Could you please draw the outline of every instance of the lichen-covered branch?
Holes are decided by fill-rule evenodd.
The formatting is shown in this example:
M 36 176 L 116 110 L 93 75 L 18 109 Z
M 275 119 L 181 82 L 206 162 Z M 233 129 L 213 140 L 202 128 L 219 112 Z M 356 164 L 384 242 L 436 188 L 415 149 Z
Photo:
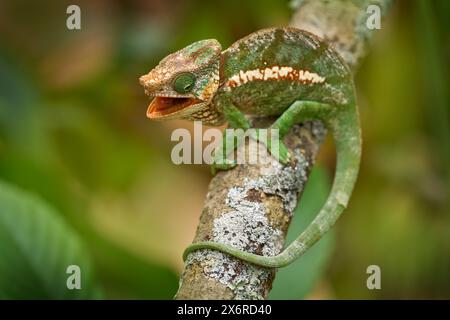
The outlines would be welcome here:
M 265 147 L 251 140 L 237 151 L 251 153 L 256 147 L 265 160 L 253 165 L 249 164 L 239 165 L 231 170 L 219 172 L 211 181 L 194 242 L 203 241 L 214 241 L 231 245 L 253 253 L 270 256 L 278 254 L 282 249 L 289 224 L 321 143 L 326 131 L 320 122 L 309 122 L 294 127 L 285 139 L 285 143 L 293 157 L 289 165 L 283 166 L 275 160 L 265 151 Z M 276 270 L 263 268 L 246 263 L 217 251 L 199 250 L 188 255 L 176 299 L 264 299 L 268 296 Z M 365 22 L 367 18 L 366 8 L 370 4 L 378 4 L 384 13 L 391 1 L 347 0 L 338 1 L 318 0 L 304 0 L 291 3 L 296 10 L 290 25 L 316 34 L 331 42 L 351 67 L 355 68 L 366 49 L 371 33 L 366 27 Z M 255 127 L 267 127 L 274 119 L 252 119 Z
M 260 151 L 264 158 L 263 162 L 267 161 L 267 165 L 241 165 L 232 170 L 222 171 L 212 179 L 194 242 L 208 240 L 225 243 L 253 253 L 272 256 L 278 254 L 282 249 L 287 229 L 297 202 L 298 192 L 302 190 L 325 131 L 320 121 L 295 127 L 286 139 L 286 145 L 295 156 L 290 166 L 282 166 L 267 153 L 264 146 Z M 205 250 L 198 250 L 188 256 L 180 288 L 177 295 L 177 299 L 262 299 L 267 297 L 276 270 L 260 268 L 217 251 Z M 251 139 L 245 148 L 250 151 L 257 143 Z

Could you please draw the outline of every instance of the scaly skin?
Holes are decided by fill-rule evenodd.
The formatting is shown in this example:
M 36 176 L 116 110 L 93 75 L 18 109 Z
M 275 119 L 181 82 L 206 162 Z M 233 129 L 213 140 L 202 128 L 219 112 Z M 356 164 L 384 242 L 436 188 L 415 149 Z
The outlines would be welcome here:
M 238 41 L 222 52 L 220 45 L 216 40 L 205 40 L 197 42 L 167 57 L 155 68 L 139 79 L 149 95 L 155 97 L 147 111 L 148 117 L 159 120 L 172 119 L 200 120 L 209 125 L 220 125 L 226 120 L 231 128 L 249 129 L 250 125 L 245 115 L 280 116 L 270 127 L 278 130 L 281 140 L 294 124 L 308 120 L 321 119 L 333 135 L 336 147 L 337 157 L 336 171 L 331 192 L 324 206 L 303 233 L 280 254 L 272 257 L 256 255 L 223 244 L 212 242 L 200 242 L 192 244 L 184 251 L 184 260 L 190 252 L 200 249 L 214 249 L 231 255 L 248 262 L 265 267 L 276 268 L 286 266 L 298 258 L 323 236 L 334 224 L 347 205 L 358 174 L 361 150 L 360 128 L 352 75 L 340 56 L 322 40 L 308 32 L 293 28 L 273 28 L 256 32 Z M 233 166 L 217 159 L 213 169 L 223 170 Z M 287 153 L 272 154 L 282 163 L 286 163 L 290 157 Z M 280 150 L 287 150 L 281 141 Z

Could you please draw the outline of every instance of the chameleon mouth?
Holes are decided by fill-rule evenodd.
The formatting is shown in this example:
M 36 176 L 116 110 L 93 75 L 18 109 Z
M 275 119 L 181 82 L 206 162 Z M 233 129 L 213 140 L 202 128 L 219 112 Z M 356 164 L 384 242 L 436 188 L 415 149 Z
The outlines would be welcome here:
M 153 119 L 160 118 L 174 113 L 178 111 L 182 110 L 191 106 L 203 102 L 200 100 L 195 98 L 183 97 L 162 97 L 156 96 L 153 100 L 148 107 L 147 112 L 147 117 Z

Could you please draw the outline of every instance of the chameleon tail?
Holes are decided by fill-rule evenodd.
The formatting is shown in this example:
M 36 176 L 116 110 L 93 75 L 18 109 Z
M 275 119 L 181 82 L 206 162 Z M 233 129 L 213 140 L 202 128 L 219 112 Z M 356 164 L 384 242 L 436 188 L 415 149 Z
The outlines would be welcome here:
M 190 252 L 200 249 L 212 249 L 220 251 L 236 257 L 244 261 L 265 267 L 276 268 L 282 267 L 291 263 L 301 256 L 327 232 L 332 227 L 346 207 L 358 175 L 361 150 L 361 139 L 358 112 L 353 104 L 350 106 L 341 106 L 341 108 L 334 117 L 330 117 L 327 122 L 327 126 L 331 131 L 333 135 L 336 147 L 337 158 L 335 175 L 333 185 L 329 196 L 326 202 L 316 217 L 300 236 L 295 240 L 282 252 L 276 256 L 262 256 L 243 251 L 224 244 L 212 242 L 202 242 L 194 243 L 185 250 L 183 256 L 184 260 Z

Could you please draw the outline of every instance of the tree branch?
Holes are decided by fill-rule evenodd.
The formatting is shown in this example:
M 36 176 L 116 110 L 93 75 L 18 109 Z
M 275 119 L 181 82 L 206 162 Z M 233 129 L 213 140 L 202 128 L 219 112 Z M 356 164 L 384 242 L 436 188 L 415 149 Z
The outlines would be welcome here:
M 296 205 L 305 185 L 326 130 L 320 122 L 309 122 L 295 126 L 285 138 L 286 145 L 293 156 L 290 164 L 282 166 L 267 153 L 265 147 L 252 140 L 239 148 L 238 152 L 252 152 L 256 147 L 264 159 L 258 164 L 252 165 L 248 164 L 240 165 L 231 170 L 219 172 L 211 181 L 194 241 L 214 241 L 228 244 L 253 253 L 271 256 L 278 254 L 282 249 L 289 224 Z M 277 270 L 257 267 L 216 251 L 206 250 L 198 250 L 188 255 L 176 299 L 266 299 L 270 290 Z M 366 9 L 369 4 L 378 4 L 385 14 L 391 1 L 347 0 L 338 1 L 316 0 L 293 1 L 292 5 L 296 11 L 290 25 L 311 32 L 324 38 L 332 43 L 349 65 L 354 69 L 365 51 L 372 32 L 366 28 L 367 13 Z M 254 127 L 267 127 L 274 119 L 253 119 Z

